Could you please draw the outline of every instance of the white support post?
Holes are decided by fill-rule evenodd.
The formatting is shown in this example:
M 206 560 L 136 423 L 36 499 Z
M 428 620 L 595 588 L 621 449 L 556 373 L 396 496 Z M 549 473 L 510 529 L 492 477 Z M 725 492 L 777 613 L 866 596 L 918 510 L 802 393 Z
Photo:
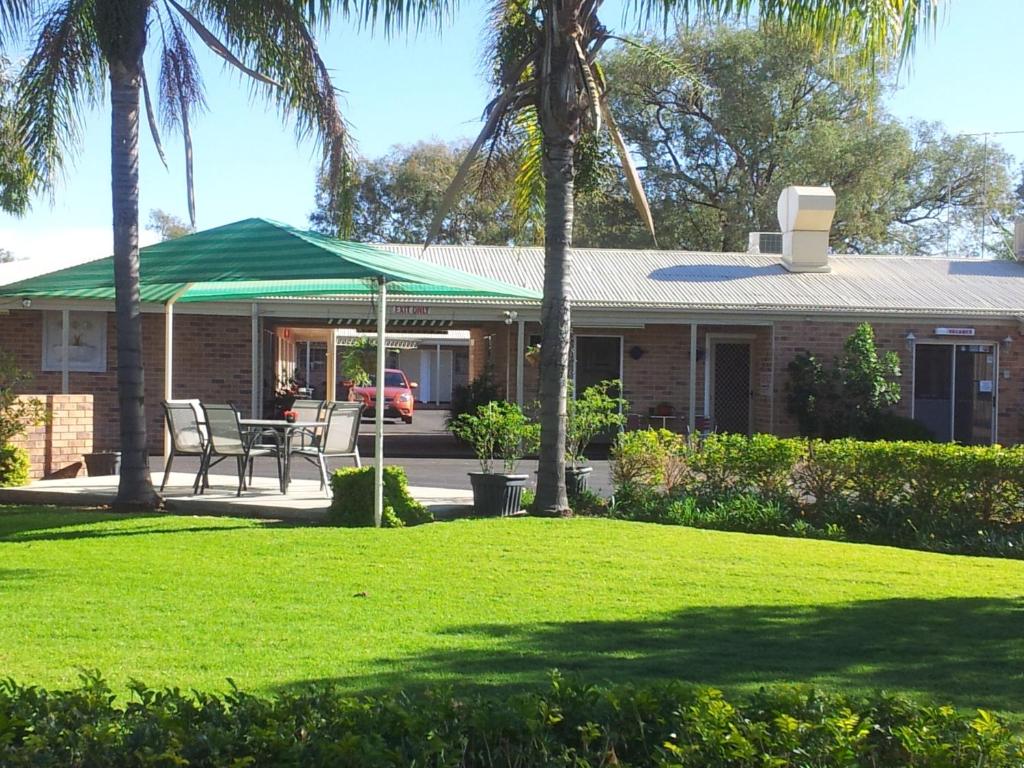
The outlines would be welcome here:
M 431 384 L 434 391 L 434 400 L 435 406 L 440 406 L 441 360 L 441 345 L 439 341 L 436 345 L 435 356 L 435 374 L 432 379 Z
M 517 348 L 516 371 L 516 401 L 519 406 L 524 406 L 524 382 L 525 324 L 525 320 L 518 320 L 517 329 Z
M 383 504 L 383 419 L 385 404 L 384 394 L 386 349 L 386 280 L 378 277 L 377 340 L 377 350 L 375 392 L 375 419 L 374 466 L 375 470 L 374 515 L 375 526 L 379 528 L 382 524 Z
M 66 395 L 70 393 L 69 376 L 69 361 L 70 311 L 66 309 L 62 311 L 62 352 L 61 375 L 61 392 Z
M 326 337 L 325 368 L 326 377 L 324 399 L 330 402 L 334 402 L 337 397 L 337 381 L 338 377 L 337 366 L 337 349 L 336 334 L 333 327 L 328 329 Z
M 259 311 L 258 304 L 254 301 L 251 306 L 251 393 L 250 414 L 252 418 L 258 418 L 262 416 L 260 405 L 261 399 L 261 373 L 260 369 L 262 340 L 260 334 Z
M 169 300 L 165 306 L 165 335 L 164 344 L 165 348 L 164 381 L 164 398 L 167 402 L 173 399 L 173 333 L 174 311 L 174 300 Z M 169 428 L 165 420 L 163 435 L 163 454 L 165 463 L 170 454 L 171 444 L 171 438 Z
M 697 323 L 693 322 L 690 325 L 689 375 L 688 406 L 689 431 L 692 433 L 696 431 L 696 380 L 698 330 Z

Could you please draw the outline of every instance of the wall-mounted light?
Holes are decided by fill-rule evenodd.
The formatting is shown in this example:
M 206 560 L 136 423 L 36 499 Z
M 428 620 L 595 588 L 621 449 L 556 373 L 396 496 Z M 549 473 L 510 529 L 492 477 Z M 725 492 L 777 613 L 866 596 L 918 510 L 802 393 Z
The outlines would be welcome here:
M 21 304 L 23 308 L 28 309 L 31 307 L 32 302 L 30 298 L 24 298 L 21 300 Z
M 518 317 L 518 311 L 509 311 L 507 310 L 503 312 L 504 318 L 504 323 L 507 325 L 511 325 Z
M 634 360 L 639 360 L 645 354 L 645 350 L 639 346 L 633 346 L 629 351 L 630 357 Z
M 916 340 L 915 334 L 912 331 L 907 333 L 905 337 L 906 346 L 908 350 L 913 350 Z
M 1009 334 L 1000 342 L 1000 346 L 1002 350 L 1007 351 L 1009 350 L 1014 341 L 1014 340 Z

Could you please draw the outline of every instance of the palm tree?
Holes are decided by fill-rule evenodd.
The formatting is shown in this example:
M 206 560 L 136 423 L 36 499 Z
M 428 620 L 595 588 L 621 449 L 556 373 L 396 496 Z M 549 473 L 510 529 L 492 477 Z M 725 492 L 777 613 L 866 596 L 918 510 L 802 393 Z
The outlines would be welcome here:
M 111 171 L 118 366 L 117 370 L 122 461 L 117 506 L 150 508 L 160 502 L 149 478 L 143 392 L 142 328 L 139 301 L 138 199 L 139 195 L 139 134 L 141 105 L 162 158 L 157 119 L 144 66 L 144 55 L 151 36 L 159 42 L 159 105 L 164 127 L 180 130 L 184 138 L 190 222 L 195 226 L 190 121 L 204 106 L 203 87 L 192 47 L 195 38 L 253 81 L 256 91 L 276 104 L 284 116 L 294 118 L 298 137 L 315 136 L 323 150 L 323 170 L 331 195 L 342 189 L 348 161 L 348 133 L 326 65 L 320 57 L 312 30 L 329 22 L 334 10 L 369 26 L 380 20 L 385 29 L 413 25 L 442 14 L 441 0 L 190 0 L 187 8 L 175 0 L 0 0 L 0 47 L 32 33 L 35 45 L 19 77 L 17 103 L 21 135 L 36 178 L 48 184 L 62 167 L 65 154 L 76 148 L 84 109 L 103 100 L 105 80 L 109 80 L 111 115 Z
M 526 188 L 523 197 L 542 190 L 545 245 L 540 372 L 541 434 L 540 465 L 536 504 L 546 514 L 567 514 L 569 509 L 564 480 L 567 374 L 570 339 L 570 287 L 574 186 L 581 154 L 588 154 L 588 139 L 606 126 L 619 156 L 636 206 L 653 237 L 653 223 L 641 183 L 606 102 L 607 86 L 599 62 L 599 50 L 611 40 L 635 44 L 611 34 L 598 17 L 602 0 L 496 0 L 490 20 L 489 59 L 492 65 L 494 97 L 485 110 L 484 125 L 444 199 L 438 221 L 457 196 L 484 148 L 489 148 L 488 162 L 510 142 L 525 148 L 520 178 Z M 870 59 L 908 53 L 920 29 L 935 21 L 937 0 L 637 0 L 634 7 L 639 22 L 691 16 L 749 18 L 802 32 L 826 47 L 850 46 Z

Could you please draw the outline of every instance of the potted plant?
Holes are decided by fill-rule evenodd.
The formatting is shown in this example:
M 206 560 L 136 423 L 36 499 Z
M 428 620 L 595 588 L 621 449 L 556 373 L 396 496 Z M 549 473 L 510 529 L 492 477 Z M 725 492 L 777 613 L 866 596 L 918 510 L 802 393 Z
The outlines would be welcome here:
M 612 429 L 619 429 L 625 424 L 627 407 L 626 401 L 615 393 L 621 392 L 621 382 L 614 380 L 606 380 L 585 389 L 577 399 L 570 392 L 567 402 L 566 447 L 566 487 L 568 495 L 572 497 L 587 489 L 589 476 L 594 468 L 586 464 L 585 450 L 597 436 Z
M 528 475 L 516 474 L 516 469 L 523 456 L 536 448 L 539 441 L 539 426 L 531 422 L 518 405 L 502 401 L 495 401 L 479 406 L 475 412 L 462 414 L 451 421 L 450 429 L 455 436 L 471 445 L 480 464 L 480 472 L 469 472 L 474 498 L 474 513 L 481 516 L 508 516 L 520 513 L 521 497 Z M 502 461 L 502 472 L 494 472 L 497 459 Z

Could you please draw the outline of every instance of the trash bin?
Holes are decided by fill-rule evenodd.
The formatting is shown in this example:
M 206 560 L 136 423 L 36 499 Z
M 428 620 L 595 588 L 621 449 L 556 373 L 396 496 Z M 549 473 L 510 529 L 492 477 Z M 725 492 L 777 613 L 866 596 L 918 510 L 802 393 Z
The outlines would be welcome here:
M 84 459 L 88 476 L 94 476 L 117 475 L 119 472 L 120 456 L 120 452 L 101 452 L 97 453 L 84 454 Z

